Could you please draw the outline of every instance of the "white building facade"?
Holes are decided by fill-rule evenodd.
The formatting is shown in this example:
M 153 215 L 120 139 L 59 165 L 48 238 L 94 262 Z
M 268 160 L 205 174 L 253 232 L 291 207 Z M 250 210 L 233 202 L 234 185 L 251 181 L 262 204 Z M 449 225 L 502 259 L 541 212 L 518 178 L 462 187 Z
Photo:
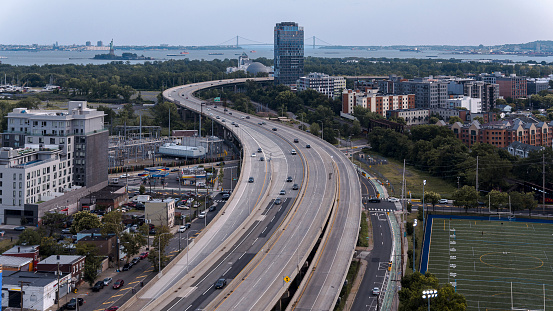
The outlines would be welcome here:
M 297 91 L 303 91 L 309 89 L 313 89 L 320 93 L 324 94 L 330 98 L 334 98 L 340 95 L 342 91 L 346 88 L 346 81 L 344 77 L 331 76 L 321 73 L 310 73 L 308 76 L 300 77 L 297 82 Z

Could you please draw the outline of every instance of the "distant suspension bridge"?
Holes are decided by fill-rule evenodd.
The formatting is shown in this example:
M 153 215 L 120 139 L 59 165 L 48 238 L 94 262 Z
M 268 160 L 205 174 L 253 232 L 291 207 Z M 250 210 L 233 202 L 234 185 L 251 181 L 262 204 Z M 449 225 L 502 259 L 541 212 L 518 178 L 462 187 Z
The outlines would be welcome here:
M 275 43 L 266 43 L 253 40 L 242 37 L 238 35 L 236 36 L 216 45 L 221 46 L 227 46 L 232 45 L 237 47 L 247 45 L 247 46 L 256 45 L 267 45 L 269 46 Z M 312 46 L 314 50 L 316 47 L 327 46 L 333 46 L 334 44 L 329 43 L 315 36 L 312 36 L 305 39 L 305 44 Z

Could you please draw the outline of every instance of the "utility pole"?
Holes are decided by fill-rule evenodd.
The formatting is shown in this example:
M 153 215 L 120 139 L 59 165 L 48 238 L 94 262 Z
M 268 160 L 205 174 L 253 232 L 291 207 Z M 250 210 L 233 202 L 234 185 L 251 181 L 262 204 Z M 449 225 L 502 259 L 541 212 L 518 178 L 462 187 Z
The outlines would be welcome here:
M 23 297 L 24 293 L 23 290 L 23 286 L 26 285 L 30 284 L 31 282 L 22 281 L 18 281 L 18 282 L 20 286 L 20 292 L 21 296 L 20 305 L 20 310 L 22 311 L 24 310 L 23 305 Z M 59 302 L 59 299 L 58 300 Z
M 58 254 L 57 271 L 57 299 L 58 311 L 60 308 L 60 269 L 59 256 Z
M 544 215 L 545 213 L 545 150 L 543 150 L 542 159 L 542 163 L 543 167 L 542 172 L 542 204 Z
M 479 156 L 477 156 L 476 169 L 476 185 L 477 199 L 478 197 L 479 186 L 478 181 L 478 174 L 479 160 Z

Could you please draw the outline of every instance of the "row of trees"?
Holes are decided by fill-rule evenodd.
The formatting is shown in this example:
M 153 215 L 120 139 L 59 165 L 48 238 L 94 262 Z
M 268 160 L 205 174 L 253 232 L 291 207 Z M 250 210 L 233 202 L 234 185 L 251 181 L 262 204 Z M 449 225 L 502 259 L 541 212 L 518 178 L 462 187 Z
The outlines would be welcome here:
M 451 182 L 476 187 L 477 161 L 478 163 L 478 189 L 487 192 L 492 190 L 509 191 L 511 186 L 510 179 L 517 179 L 540 185 L 542 184 L 543 172 L 543 165 L 545 161 L 545 179 L 549 185 L 553 179 L 553 150 L 548 148 L 543 151 L 531 153 L 528 158 L 518 158 L 511 155 L 505 150 L 489 144 L 475 144 L 470 149 L 454 136 L 453 132 L 449 128 L 433 125 L 413 126 L 409 133 L 404 134 L 387 129 L 376 128 L 367 136 L 372 149 L 387 157 L 402 161 L 406 159 L 407 163 L 418 169 Z
M 73 220 L 70 229 L 72 234 L 88 229 L 101 228 L 101 234 L 105 236 L 116 236 L 123 251 L 127 254 L 126 261 L 137 255 L 142 247 L 146 245 L 149 232 L 149 225 L 143 224 L 136 233 L 126 232 L 122 220 L 122 212 L 114 211 L 108 213 L 100 220 L 96 215 L 86 211 L 82 211 L 73 215 Z M 70 217 L 59 213 L 46 213 L 42 218 L 41 226 L 36 230 L 29 228 L 22 232 L 17 243 L 27 243 L 27 245 L 40 245 L 40 255 L 44 258 L 53 255 L 73 254 L 72 246 L 70 248 L 71 239 L 61 244 L 57 242 L 60 238 L 58 233 L 63 229 Z M 92 286 L 98 275 L 102 258 L 99 254 L 96 246 L 89 243 L 77 243 L 75 253 L 86 257 L 84 279 Z M 164 252 L 170 240 L 169 229 L 165 226 L 157 228 L 152 247 L 156 250 L 150 252 L 148 258 L 157 272 L 158 268 L 158 254 L 161 253 L 161 262 L 165 263 L 168 259 Z

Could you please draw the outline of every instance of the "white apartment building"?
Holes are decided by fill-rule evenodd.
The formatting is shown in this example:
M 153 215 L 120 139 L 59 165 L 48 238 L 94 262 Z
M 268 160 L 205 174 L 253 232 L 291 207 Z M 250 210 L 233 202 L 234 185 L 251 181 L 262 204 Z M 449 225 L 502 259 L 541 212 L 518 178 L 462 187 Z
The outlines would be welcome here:
M 445 105 L 439 108 L 453 109 L 461 107 L 466 109 L 472 113 L 482 113 L 482 102 L 480 98 L 474 98 L 466 96 L 458 96 L 458 97 L 447 99 Z
M 156 199 L 145 202 L 145 214 L 152 224 L 156 226 L 167 226 L 170 228 L 174 226 L 175 204 L 175 200 L 170 198 L 166 199 Z
M 2 135 L 2 147 L 0 151 L 0 223 L 19 224 L 23 217 L 29 223 L 36 223 L 44 212 L 65 210 L 69 213 L 70 206 L 76 209 L 78 200 L 91 191 L 96 191 L 107 185 L 107 163 L 108 133 L 104 126 L 104 112 L 88 108 L 86 102 L 68 102 L 68 110 L 31 110 L 24 108 L 15 108 L 7 117 L 8 128 Z
M 330 98 L 334 98 L 340 94 L 342 90 L 346 89 L 346 81 L 344 77 L 331 76 L 321 73 L 311 73 L 307 76 L 301 77 L 297 80 L 297 91 L 303 91 L 309 89 L 313 89 L 320 93 L 324 94 Z

